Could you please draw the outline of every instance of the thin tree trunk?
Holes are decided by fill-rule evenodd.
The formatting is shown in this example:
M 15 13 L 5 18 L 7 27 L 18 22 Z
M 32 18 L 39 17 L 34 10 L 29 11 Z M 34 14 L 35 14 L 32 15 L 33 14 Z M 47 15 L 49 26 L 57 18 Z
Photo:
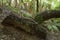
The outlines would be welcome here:
M 17 6 L 17 0 L 15 0 L 15 9 Z
M 2 8 L 3 6 L 3 0 L 2 1 Z
M 9 6 L 11 6 L 11 0 L 9 0 Z
M 39 9 L 39 4 L 38 0 L 36 0 L 37 4 L 36 3 L 37 7 L 37 14 L 39 12 L 38 7 Z

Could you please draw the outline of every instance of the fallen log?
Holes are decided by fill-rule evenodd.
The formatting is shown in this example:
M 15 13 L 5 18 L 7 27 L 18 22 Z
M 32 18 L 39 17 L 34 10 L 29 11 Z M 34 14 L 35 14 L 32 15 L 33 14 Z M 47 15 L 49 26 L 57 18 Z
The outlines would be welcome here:
M 38 25 L 40 24 L 46 20 L 53 18 L 59 18 L 60 16 L 60 10 L 48 10 L 50 11 L 45 11 L 40 14 L 39 14 L 34 18 L 36 19 L 23 18 L 22 19 L 19 15 L 18 17 L 18 14 L 14 14 L 13 12 L 8 12 L 11 13 L 11 14 L 6 17 L 3 21 L 2 24 L 6 26 L 12 26 L 16 28 L 21 29 L 31 34 L 37 35 L 37 36 L 42 38 L 45 39 L 46 35 L 46 33 L 45 34 L 43 30 L 42 32 L 39 28 L 40 27 L 42 27 Z M 43 27 L 42 29 L 44 30 Z M 41 20 L 41 18 L 42 18 L 42 19 Z M 46 29 L 45 31 L 46 32 Z
M 36 16 L 34 20 L 40 24 L 49 19 L 54 18 L 60 18 L 60 10 L 47 10 L 45 11 L 40 13 Z

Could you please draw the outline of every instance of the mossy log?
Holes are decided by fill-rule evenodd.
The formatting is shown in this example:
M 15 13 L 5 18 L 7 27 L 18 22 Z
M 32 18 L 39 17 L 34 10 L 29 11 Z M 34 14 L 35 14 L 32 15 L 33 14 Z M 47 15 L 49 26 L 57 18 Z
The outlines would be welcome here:
M 36 19 L 23 18 L 17 15 L 12 12 L 11 13 L 11 14 L 4 19 L 2 23 L 3 25 L 8 26 L 12 26 L 20 30 L 22 30 L 28 33 L 36 35 L 39 37 L 44 38 L 46 37 L 46 33 L 42 32 L 41 31 L 39 28 L 40 27 L 39 24 L 40 24 L 46 20 L 53 18 L 59 18 L 60 16 L 60 10 L 47 10 L 49 11 L 45 11 L 39 14 L 34 18 Z
M 49 19 L 54 18 L 60 18 L 60 10 L 47 10 L 45 11 L 44 11 L 40 13 L 35 17 L 35 21 L 39 23 L 40 24 Z

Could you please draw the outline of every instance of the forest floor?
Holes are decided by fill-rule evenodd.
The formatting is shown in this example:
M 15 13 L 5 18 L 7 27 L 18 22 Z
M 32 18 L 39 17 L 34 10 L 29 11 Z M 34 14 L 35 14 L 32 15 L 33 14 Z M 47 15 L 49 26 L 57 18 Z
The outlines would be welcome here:
M 8 26 L 4 26 L 0 24 L 0 40 L 41 40 L 39 38 L 33 35 L 27 34 L 27 33 L 20 30 L 15 29 L 15 28 L 9 26 L 8 28 Z

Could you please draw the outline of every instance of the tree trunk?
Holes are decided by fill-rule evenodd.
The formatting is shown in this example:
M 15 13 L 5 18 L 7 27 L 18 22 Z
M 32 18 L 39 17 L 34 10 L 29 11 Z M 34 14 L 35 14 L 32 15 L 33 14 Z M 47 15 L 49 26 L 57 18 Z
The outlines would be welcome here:
M 11 6 L 11 0 L 9 0 L 9 6 Z
M 15 9 L 17 6 L 17 0 L 15 0 Z
M 2 1 L 2 8 L 3 6 L 3 0 Z

